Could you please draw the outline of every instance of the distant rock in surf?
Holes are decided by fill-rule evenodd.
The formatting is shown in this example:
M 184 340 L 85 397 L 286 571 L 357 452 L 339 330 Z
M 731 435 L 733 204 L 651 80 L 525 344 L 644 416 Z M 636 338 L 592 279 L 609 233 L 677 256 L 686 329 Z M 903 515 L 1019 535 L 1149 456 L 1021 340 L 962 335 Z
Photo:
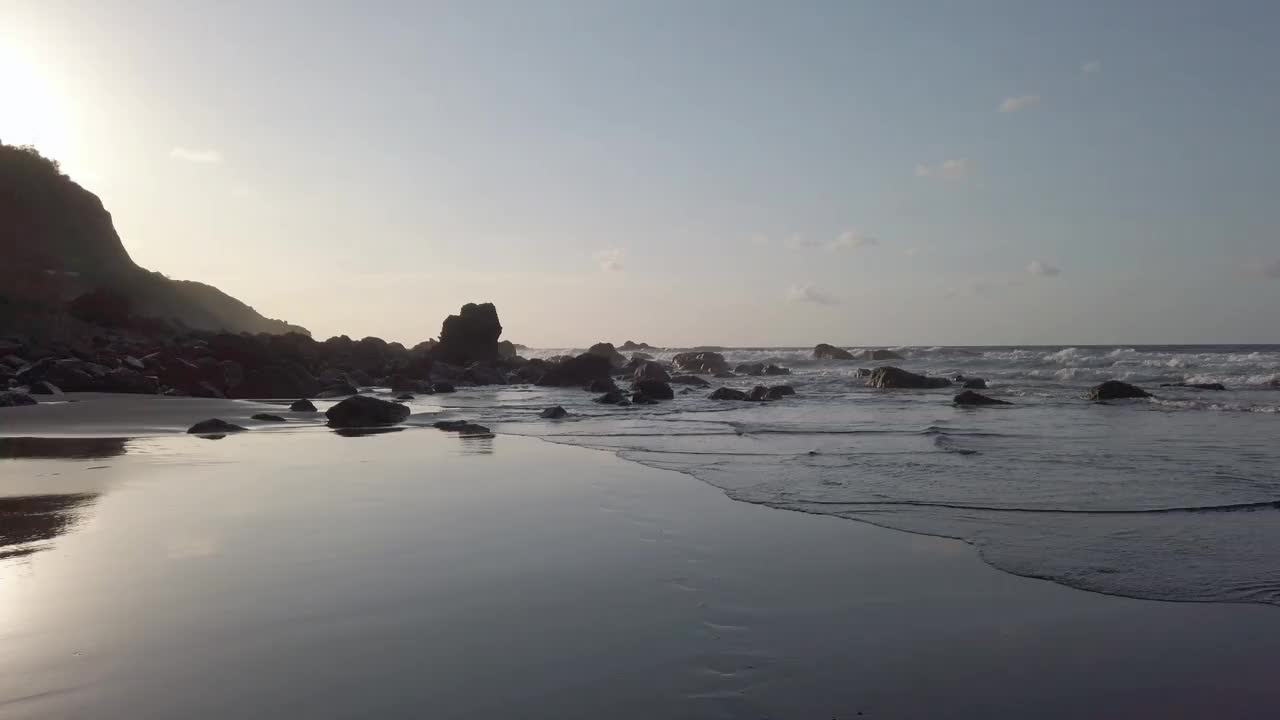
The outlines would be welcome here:
M 210 435 L 220 435 L 238 432 L 243 432 L 248 429 L 218 418 L 214 418 L 199 422 L 189 428 L 187 434 Z
M 789 386 L 782 385 L 773 387 L 761 386 L 754 387 L 751 392 L 747 394 L 746 400 L 751 401 L 759 402 L 779 400 L 786 396 L 795 394 L 794 389 Z
M 975 390 L 984 390 L 989 388 L 984 378 L 968 378 L 958 382 L 963 382 L 962 386 L 964 389 Z
M 1088 399 L 1094 401 L 1103 401 L 1117 399 L 1136 399 L 1153 397 L 1150 393 L 1136 386 L 1116 380 L 1109 380 L 1091 388 L 1088 394 Z
M 459 433 L 463 435 L 481 435 L 492 434 L 492 431 L 487 427 L 463 420 L 455 421 L 439 421 L 433 424 L 434 427 L 441 430 Z
M 628 340 L 618 347 L 618 350 L 626 352 L 648 350 L 656 349 L 652 346 L 643 342 L 638 343 Z
M 853 354 L 846 350 L 825 343 L 821 343 L 815 346 L 813 353 L 813 358 L 821 360 L 854 360 Z
M 285 422 L 285 418 L 277 415 L 266 413 L 258 413 L 251 416 L 251 419 L 260 421 L 271 422 Z
M 435 393 L 444 394 L 456 392 L 456 388 L 454 384 L 449 382 L 440 381 L 432 383 L 432 391 Z
M 707 351 L 691 352 L 679 353 L 672 358 L 673 364 L 680 370 L 687 373 L 706 374 L 714 374 L 728 371 L 729 367 L 723 355 L 717 352 Z
M 596 393 L 606 393 L 618 390 L 618 387 L 612 378 L 605 378 L 592 381 L 585 387 L 586 391 Z
M 955 396 L 954 403 L 958 405 L 978 406 L 989 405 L 1012 405 L 1012 403 L 1005 401 L 989 397 L 970 390 L 967 390 Z
M 338 403 L 327 411 L 328 425 L 335 428 L 369 427 L 395 424 L 404 421 L 410 414 L 410 409 L 404 405 L 362 395 L 354 395 Z
M 610 363 L 612 367 L 619 368 L 627 363 L 627 359 L 610 343 L 597 343 L 593 345 L 587 350 L 587 354 L 606 358 Z
M 697 375 L 675 375 L 670 378 L 669 382 L 673 384 L 679 384 L 703 387 L 709 387 L 711 383 Z
M 643 403 L 649 400 L 669 400 L 674 398 L 674 392 L 668 383 L 660 380 L 642 379 L 632 384 L 633 396 L 631 400 L 635 403 Z
M 544 409 L 539 415 L 539 417 L 545 419 L 560 419 L 570 415 L 562 406 L 554 406 Z
M 951 381 L 945 378 L 930 377 L 916 374 L 891 366 L 887 366 L 873 369 L 866 383 L 873 387 L 887 389 L 931 389 L 947 387 L 951 385 Z
M 863 350 L 855 353 L 853 359 L 877 361 L 898 360 L 906 359 L 900 355 L 890 350 L 878 349 L 873 349 L 869 350 Z
M 734 369 L 734 373 L 750 376 L 773 376 L 790 375 L 792 370 L 773 364 L 768 364 L 761 362 L 740 364 Z
M 495 306 L 491 303 L 476 304 L 468 303 L 462 307 L 458 315 L 450 315 L 443 321 L 439 343 L 432 349 L 432 356 L 437 360 L 464 367 L 474 362 L 495 361 L 500 358 L 499 341 L 502 329 Z
M 630 404 L 630 402 L 620 389 L 615 388 L 610 390 L 603 395 L 594 399 L 593 402 L 600 404 L 609 404 L 613 405 Z
M 415 400 L 416 396 L 410 393 L 401 393 L 396 395 L 394 399 L 398 402 L 406 402 Z
M 747 393 L 736 389 L 722 387 L 717 389 L 707 397 L 713 400 L 722 400 L 745 401 L 748 399 Z
M 664 383 L 670 382 L 671 376 L 661 364 L 654 361 L 643 361 L 634 369 L 633 376 L 633 383 L 645 381 L 654 381 Z
M 1183 383 L 1162 383 L 1159 387 L 1169 387 L 1213 391 L 1225 391 L 1226 387 L 1220 383 Z
M 290 404 L 290 410 L 294 412 L 315 412 L 318 410 L 313 403 L 306 399 L 300 399 Z
M 563 387 L 574 386 L 585 387 L 598 380 L 610 380 L 613 367 L 611 360 L 604 356 L 584 353 L 575 357 L 566 359 L 550 367 L 535 384 L 542 386 L 554 386 Z

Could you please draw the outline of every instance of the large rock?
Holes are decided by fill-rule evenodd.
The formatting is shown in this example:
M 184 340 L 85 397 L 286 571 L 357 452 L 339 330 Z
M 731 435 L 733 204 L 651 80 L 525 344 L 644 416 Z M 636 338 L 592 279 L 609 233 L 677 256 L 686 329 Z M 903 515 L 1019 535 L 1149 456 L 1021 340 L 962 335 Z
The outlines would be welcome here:
M 953 402 L 958 405 L 978 406 L 1001 405 L 1012 405 L 1009 402 L 989 397 L 970 390 L 967 390 L 955 396 Z
M 854 359 L 876 361 L 899 360 L 905 359 L 900 355 L 890 350 L 878 349 L 869 349 L 860 351 L 854 355 Z
M 302 367 L 293 363 L 282 363 L 247 371 L 244 380 L 229 393 L 229 397 L 241 399 L 253 398 L 258 399 L 285 399 L 303 397 L 317 397 L 321 388 L 319 381 Z
M 403 405 L 363 395 L 354 395 L 336 404 L 327 411 L 328 425 L 335 428 L 353 428 L 391 425 L 404 421 L 410 414 L 410 409 Z
M 773 387 L 757 386 L 750 391 L 746 396 L 746 400 L 759 402 L 779 400 L 784 397 L 795 394 L 794 389 L 789 386 L 782 385 Z
M 988 383 L 982 378 L 967 378 L 963 380 L 962 388 L 970 390 L 983 390 L 988 389 Z
M 633 375 L 633 382 L 652 381 L 667 383 L 671 381 L 671 376 L 661 364 L 654 361 L 642 361 L 635 369 Z
M 947 387 L 951 385 L 951 381 L 945 378 L 930 377 L 916 374 L 891 366 L 885 366 L 873 370 L 867 382 L 871 387 L 890 389 L 930 389 Z
M 502 329 L 495 306 L 491 303 L 476 304 L 470 303 L 462 307 L 459 314 L 448 316 L 443 323 L 438 345 L 431 351 L 436 359 L 464 367 L 475 362 L 493 362 L 500 358 L 499 341 Z
M 1136 386 L 1116 380 L 1109 380 L 1090 389 L 1088 399 L 1095 401 L 1101 401 L 1117 399 L 1132 399 L 1153 397 L 1150 393 Z
M 815 346 L 813 353 L 813 358 L 821 360 L 854 360 L 853 354 L 846 350 L 825 343 L 821 343 Z
M 188 434 L 207 435 L 222 435 L 230 433 L 246 431 L 248 429 L 218 418 L 214 418 L 199 422 L 192 426 L 187 430 Z
M 562 419 L 570 414 L 561 406 L 558 405 L 547 408 L 540 412 L 539 417 L 545 419 Z
M 26 393 L 17 391 L 0 391 L 0 408 L 36 405 L 39 402 Z
M 711 383 L 699 376 L 695 375 L 677 375 L 671 377 L 669 380 L 670 383 L 696 386 L 701 387 L 709 387 Z
M 113 368 L 75 358 L 54 359 L 46 358 L 24 368 L 16 374 L 16 380 L 21 384 L 31 385 L 42 382 L 54 385 L 66 392 L 87 392 L 156 394 L 159 388 L 156 379 L 125 367 Z
M 642 402 L 647 399 L 656 400 L 669 400 L 674 398 L 674 392 L 668 383 L 663 381 L 646 379 L 635 382 L 632 387 L 633 393 L 633 402 Z
M 584 353 L 576 357 L 566 359 L 548 368 L 536 385 L 564 387 L 573 386 L 585 387 L 596 381 L 610 380 L 613 367 L 608 357 Z
M 744 401 L 748 399 L 748 394 L 740 390 L 722 387 L 715 390 L 708 398 L 714 400 L 725 400 Z
M 594 399 L 593 402 L 601 404 L 622 405 L 629 405 L 630 401 L 626 397 L 621 390 L 615 388 Z
M 650 350 L 654 349 L 653 346 L 643 342 L 638 343 L 628 340 L 621 345 L 618 349 L 621 351 L 631 351 Z
M 297 400 L 290 405 L 290 410 L 294 412 L 316 412 L 318 408 L 306 398 Z
M 774 364 L 768 364 L 764 370 L 764 375 L 769 376 L 791 375 L 791 370 Z
M 627 359 L 620 353 L 615 348 L 611 343 L 596 343 L 587 350 L 587 354 L 607 358 L 613 368 L 621 368 L 627 363 Z
M 737 365 L 733 371 L 738 374 L 750 376 L 762 376 L 765 372 L 765 363 L 761 362 L 756 362 L 752 363 L 745 363 Z
M 717 352 L 702 351 L 679 353 L 673 357 L 673 362 L 676 368 L 687 373 L 706 374 L 713 374 L 730 371 L 728 365 L 723 355 Z

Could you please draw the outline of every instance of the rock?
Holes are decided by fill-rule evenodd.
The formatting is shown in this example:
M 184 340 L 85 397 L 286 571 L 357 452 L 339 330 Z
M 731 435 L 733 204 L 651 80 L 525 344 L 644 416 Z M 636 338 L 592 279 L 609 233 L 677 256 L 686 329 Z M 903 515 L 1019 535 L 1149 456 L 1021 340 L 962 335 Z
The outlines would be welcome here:
M 929 377 L 908 372 L 892 366 L 885 366 L 873 370 L 868 380 L 868 384 L 875 388 L 898 389 L 929 389 L 947 387 L 951 385 L 950 379 Z
M 1159 387 L 1170 387 L 1214 391 L 1225 391 L 1226 387 L 1220 383 L 1188 383 L 1182 382 L 1180 383 L 1162 383 Z
M 653 360 L 654 356 L 648 353 L 642 352 L 634 352 L 631 356 L 631 361 L 642 360 Z
M 613 379 L 609 378 L 610 379 L 594 380 L 585 388 L 588 392 L 597 393 L 607 393 L 619 389 Z
M 189 428 L 187 434 L 208 435 L 222 435 L 230 433 L 242 432 L 248 429 L 220 419 L 214 418 L 199 422 Z
M 17 391 L 0 391 L 0 408 L 10 407 L 29 406 L 38 404 L 38 401 L 26 393 Z
M 416 393 L 423 394 L 429 394 L 433 391 L 430 383 L 424 380 L 411 378 L 401 374 L 394 374 L 388 377 L 386 384 L 392 392 Z
M 258 413 L 251 416 L 251 419 L 260 421 L 273 422 L 285 422 L 285 418 L 277 415 L 266 413 Z
M 621 390 L 615 389 L 607 392 L 603 395 L 594 399 L 593 402 L 601 404 L 608 404 L 619 405 L 624 403 L 629 404 L 629 402 Z
M 468 366 L 464 374 L 464 378 L 469 380 L 479 386 L 501 384 L 507 384 L 508 379 L 505 373 L 501 370 L 485 363 L 474 363 Z
M 962 388 L 973 390 L 984 390 L 989 388 L 984 378 L 969 378 L 963 380 Z
M 516 345 L 510 341 L 504 340 L 498 343 L 498 358 L 502 360 L 507 360 L 517 357 L 518 353 L 518 349 Z
M 874 349 L 870 350 L 864 350 L 857 352 L 852 359 L 877 361 L 896 360 L 901 360 L 905 359 L 900 355 L 892 351 L 880 349 Z
M 315 412 L 318 410 L 313 403 L 306 399 L 299 399 L 291 404 L 290 410 L 294 412 Z
M 633 395 L 632 402 L 639 402 L 643 400 L 669 400 L 674 398 L 674 392 L 668 383 L 657 380 L 641 380 L 632 384 Z
M 967 390 L 955 396 L 953 402 L 958 405 L 978 406 L 987 405 L 1012 405 L 1009 402 L 992 398 L 970 390 Z
M 492 434 L 490 429 L 484 426 L 462 420 L 455 421 L 439 421 L 433 424 L 435 428 L 446 431 L 455 432 L 465 435 L 481 435 Z
M 321 387 L 319 381 L 304 368 L 293 362 L 283 362 L 263 367 L 247 370 L 243 382 L 231 390 L 230 397 L 241 399 L 281 399 L 317 396 Z
M 559 419 L 568 416 L 569 414 L 562 406 L 554 406 L 545 409 L 540 413 L 539 417 L 545 419 Z
M 584 353 L 575 357 L 566 359 L 549 367 L 536 384 L 543 386 L 554 386 L 563 387 L 574 386 L 585 387 L 597 380 L 609 380 L 613 367 L 610 358 Z
M 397 401 L 405 402 L 414 400 L 415 396 L 410 393 L 401 393 L 397 395 L 393 398 Z
M 1151 394 L 1142 389 L 1130 384 L 1114 380 L 1109 380 L 1090 389 L 1088 396 L 1088 400 L 1101 401 L 1120 399 L 1149 398 Z
M 797 393 L 792 386 L 785 385 L 776 386 L 770 387 L 767 399 L 770 400 L 776 400 L 788 396 L 793 396 Z
M 33 395 L 62 395 L 62 390 L 51 383 L 44 381 L 40 381 L 29 384 L 28 392 Z
M 755 363 L 738 364 L 734 369 L 734 373 L 750 376 L 759 376 L 764 374 L 765 370 L 765 364 L 760 361 Z
M 649 350 L 656 349 L 652 346 L 643 342 L 638 343 L 628 340 L 621 345 L 618 349 L 621 351 L 628 351 Z
M 846 350 L 825 343 L 821 343 L 815 346 L 813 353 L 813 358 L 821 360 L 854 360 L 853 354 Z
M 713 377 L 719 379 L 728 379 L 735 378 L 738 376 L 736 374 L 730 371 L 722 371 L 720 372 L 714 373 Z
M 343 397 L 357 394 L 359 389 L 347 382 L 343 381 L 335 385 L 328 387 L 316 394 L 316 397 L 324 399 Z
M 593 345 L 587 350 L 586 354 L 604 358 L 608 360 L 611 366 L 617 368 L 621 367 L 626 364 L 627 360 L 624 356 L 619 353 L 611 343 L 598 343 Z
M 869 368 L 857 368 L 856 373 L 857 377 L 864 378 L 868 378 L 871 376 L 872 372 Z
M 366 371 L 362 369 L 355 369 L 348 373 L 343 378 L 346 384 L 356 388 L 373 386 L 377 383 L 374 378 Z
M 709 387 L 710 383 L 706 380 L 696 375 L 678 375 L 670 377 L 669 382 L 675 384 L 691 385 L 702 387 Z
M 647 381 L 666 383 L 670 382 L 671 378 L 669 374 L 661 364 L 653 361 L 642 361 L 640 365 L 634 369 L 633 377 L 633 383 L 637 383 Z
M 495 306 L 491 303 L 478 304 L 468 303 L 462 307 L 459 314 L 448 316 L 443 323 L 439 342 L 431 353 L 435 359 L 464 367 L 475 362 L 491 362 L 499 359 L 498 343 L 502 329 Z
M 774 364 L 768 364 L 764 370 L 764 375 L 769 376 L 791 375 L 791 370 Z
M 456 388 L 451 382 L 436 382 L 432 384 L 432 389 L 434 393 L 451 393 L 456 392 Z
M 352 395 L 326 411 L 329 427 L 340 428 L 365 427 L 391 425 L 404 421 L 410 414 L 409 408 L 403 405 L 363 395 Z
M 744 401 L 748 399 L 748 394 L 740 390 L 722 387 L 717 389 L 708 397 L 713 400 L 729 400 Z
M 747 395 L 747 401 L 762 402 L 768 399 L 769 388 L 765 386 L 755 386 Z
M 701 352 L 687 352 L 678 354 L 673 357 L 673 364 L 679 369 L 687 373 L 704 374 L 712 374 L 729 371 L 728 365 L 724 357 L 719 352 L 703 351 Z

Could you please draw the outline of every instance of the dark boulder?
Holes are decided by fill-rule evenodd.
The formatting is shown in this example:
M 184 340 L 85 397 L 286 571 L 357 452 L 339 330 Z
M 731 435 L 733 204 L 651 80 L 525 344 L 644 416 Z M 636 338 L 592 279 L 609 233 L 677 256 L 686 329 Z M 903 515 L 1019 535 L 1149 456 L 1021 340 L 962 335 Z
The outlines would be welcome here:
M 439 421 L 433 424 L 435 428 L 446 431 L 459 433 L 463 435 L 488 435 L 492 434 L 491 430 L 487 427 L 463 420 L 455 421 Z
M 632 376 L 634 384 L 644 381 L 654 381 L 664 383 L 670 382 L 671 377 L 664 367 L 659 363 L 652 361 L 643 361 L 635 369 Z
M 601 404 L 610 404 L 614 405 L 629 404 L 629 402 L 621 390 L 615 388 L 594 399 L 593 402 Z
M 540 413 L 539 417 L 545 419 L 560 419 L 570 415 L 562 406 L 554 406 L 545 409 Z
M 482 386 L 486 385 L 507 384 L 508 380 L 507 375 L 502 370 L 487 363 L 473 363 L 465 370 L 463 377 L 476 385 Z
M 860 378 L 868 378 L 871 376 L 872 372 L 869 368 L 858 368 L 856 371 L 856 376 Z
M 271 422 L 285 422 L 285 418 L 277 415 L 266 413 L 258 413 L 251 416 L 251 419 L 260 421 Z
M 316 412 L 317 410 L 314 404 L 307 399 L 298 399 L 290 405 L 290 410 L 294 412 Z
M 491 362 L 499 359 L 500 353 L 498 344 L 502 329 L 495 306 L 491 303 L 476 304 L 468 303 L 462 307 L 458 315 L 450 315 L 443 322 L 439 342 L 432 351 L 434 359 L 457 365 L 466 366 L 474 362 Z
M 623 366 L 627 363 L 627 359 L 617 351 L 615 347 L 610 343 L 598 343 L 593 345 L 587 350 L 586 354 L 601 357 L 607 359 L 612 367 L 619 368 Z
M 821 360 L 854 360 L 853 354 L 846 350 L 825 343 L 821 343 L 815 346 L 813 353 L 813 358 Z
M 1109 380 L 1091 388 L 1088 394 L 1088 399 L 1094 401 L 1103 401 L 1117 399 L 1135 399 L 1153 397 L 1150 393 L 1136 386 L 1116 380 Z
M 591 381 L 586 387 L 586 391 L 594 393 L 607 393 L 618 389 L 618 387 L 612 378 Z
M 318 393 L 316 393 L 316 397 L 324 399 L 328 399 L 348 396 L 358 394 L 358 388 L 346 381 L 341 381 L 324 389 Z
M 788 396 L 794 396 L 796 393 L 795 389 L 791 386 L 788 385 L 770 386 L 767 397 L 768 400 L 776 400 Z
M 425 394 L 430 394 L 432 391 L 431 384 L 427 381 L 408 377 L 402 374 L 393 374 L 387 378 L 386 384 L 392 392 L 401 392 Z
M 575 357 L 566 359 L 549 367 L 536 384 L 543 386 L 555 386 L 562 387 L 575 386 L 584 387 L 590 385 L 593 381 L 610 379 L 613 366 L 608 358 L 588 353 L 584 353 Z
M 853 359 L 877 361 L 898 360 L 906 359 L 900 355 L 890 350 L 878 349 L 861 350 L 855 354 Z
M 729 368 L 724 356 L 717 352 L 704 351 L 700 352 L 691 352 L 679 353 L 673 357 L 673 364 L 680 370 L 687 373 L 704 374 L 713 374 L 721 372 L 727 372 Z
M 33 395 L 62 395 L 62 390 L 55 385 L 46 381 L 37 381 L 29 385 L 28 392 Z
M 518 349 L 516 345 L 510 341 L 504 340 L 498 343 L 498 358 L 502 360 L 507 360 L 518 357 Z
M 628 351 L 649 350 L 656 349 L 652 346 L 643 342 L 638 343 L 628 340 L 621 345 L 618 349 L 622 351 Z
M 747 363 L 737 365 L 734 369 L 734 373 L 750 376 L 759 376 L 765 374 L 765 363 L 761 362 Z
M 456 392 L 456 388 L 452 383 L 440 381 L 432 384 L 432 389 L 434 393 L 444 394 Z
M 657 380 L 640 380 L 632 384 L 633 395 L 632 402 L 640 402 L 644 399 L 659 400 L 669 400 L 674 398 L 674 392 L 668 383 Z
M 230 433 L 246 431 L 248 429 L 221 419 L 214 418 L 199 422 L 189 428 L 187 434 L 210 435 L 222 435 Z
M 868 382 L 872 387 L 890 389 L 930 389 L 947 387 L 951 385 L 951 381 L 945 378 L 929 377 L 912 373 L 892 366 L 887 366 L 874 369 L 869 377 Z
M 333 406 L 326 413 L 329 426 L 336 428 L 369 427 L 395 424 L 404 421 L 410 414 L 410 409 L 402 404 L 382 400 L 364 395 L 353 395 Z
M 972 390 L 983 390 L 988 389 L 988 385 L 984 378 L 969 378 L 963 380 L 962 388 Z
M 17 391 L 0 391 L 0 408 L 36 405 L 39 402 L 26 393 Z
M 769 364 L 764 369 L 764 375 L 769 376 L 791 375 L 791 370 L 774 364 Z
M 316 396 L 320 390 L 320 383 L 305 369 L 293 362 L 284 362 L 246 371 L 243 382 L 232 390 L 230 397 L 240 399 L 281 399 Z
M 394 399 L 400 402 L 404 402 L 411 401 L 415 399 L 414 395 L 410 393 L 401 393 L 396 395 Z
M 958 405 L 977 406 L 1006 405 L 1011 405 L 1012 403 L 986 396 L 971 390 L 967 390 L 955 396 L 953 402 Z
M 678 375 L 670 377 L 669 382 L 673 384 L 679 384 L 696 386 L 701 387 L 709 387 L 710 383 L 702 377 L 695 375 Z
M 748 399 L 747 393 L 736 389 L 720 387 L 707 397 L 713 400 L 727 400 L 744 401 Z

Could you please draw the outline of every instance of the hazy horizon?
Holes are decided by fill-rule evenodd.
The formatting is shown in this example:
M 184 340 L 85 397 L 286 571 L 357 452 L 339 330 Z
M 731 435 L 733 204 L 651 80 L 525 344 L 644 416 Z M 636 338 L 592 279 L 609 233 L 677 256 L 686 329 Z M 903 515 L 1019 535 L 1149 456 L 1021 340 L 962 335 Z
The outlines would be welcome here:
M 534 347 L 572 347 L 630 339 L 660 346 L 964 345 L 1266 343 L 1280 334 L 1280 252 L 1273 195 L 1280 176 L 1280 147 L 1274 142 L 1280 51 L 1269 36 L 1280 8 L 1253 2 L 978 3 L 940 7 L 929 3 L 543 3 L 127 3 L 16 0 L 0 7 L 0 84 L 7 89 L 0 141 L 33 144 L 104 201 L 134 261 L 171 277 L 211 283 L 263 313 L 308 327 L 316 337 L 372 335 L 411 344 L 438 334 L 442 318 L 466 302 L 495 302 L 508 339 Z

